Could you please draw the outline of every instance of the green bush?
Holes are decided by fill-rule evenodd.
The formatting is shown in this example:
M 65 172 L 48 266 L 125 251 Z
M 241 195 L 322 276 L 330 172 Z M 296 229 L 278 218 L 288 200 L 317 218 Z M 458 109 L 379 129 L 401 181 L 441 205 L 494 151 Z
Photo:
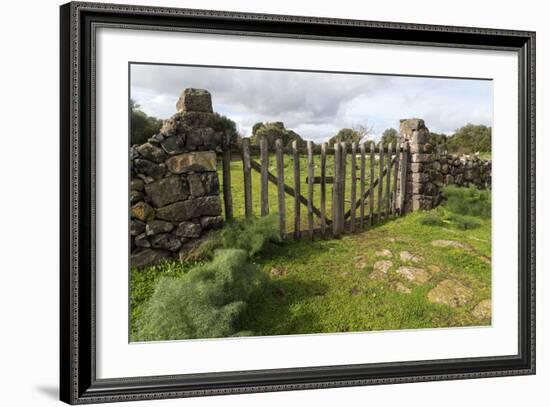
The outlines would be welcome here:
M 235 220 L 226 223 L 222 229 L 221 229 L 202 245 L 200 250 L 202 255 L 211 255 L 216 249 L 226 249 L 231 248 L 244 250 L 250 258 L 266 249 L 271 244 L 281 242 L 277 224 L 277 217 L 273 214 L 268 216 Z
M 474 216 L 484 218 L 491 218 L 491 194 L 490 190 L 481 190 L 472 186 L 467 188 L 449 185 L 443 188 L 444 201 L 442 205 L 447 209 L 456 214 Z
M 466 230 L 473 229 L 477 228 L 481 226 L 481 223 L 479 221 L 472 217 L 461 215 L 455 214 L 448 216 L 448 220 L 452 221 L 455 226 L 459 229 Z
M 434 213 L 430 212 L 421 217 L 419 221 L 422 225 L 433 226 L 442 226 L 444 223 L 440 216 Z
M 153 293 L 136 322 L 135 340 L 144 341 L 223 337 L 244 334 L 239 332 L 239 324 L 241 316 L 247 305 L 247 300 L 253 292 L 267 283 L 267 276 L 255 265 L 248 262 L 248 253 L 244 250 L 234 249 L 215 250 L 212 261 L 192 268 L 189 272 L 178 277 L 161 277 Z

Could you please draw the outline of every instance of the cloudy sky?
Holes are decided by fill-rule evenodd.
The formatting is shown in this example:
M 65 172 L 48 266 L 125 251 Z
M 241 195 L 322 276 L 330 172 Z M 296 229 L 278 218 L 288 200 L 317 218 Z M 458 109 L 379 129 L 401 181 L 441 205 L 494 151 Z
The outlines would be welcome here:
M 449 134 L 466 123 L 492 125 L 493 96 L 491 80 L 432 78 L 359 74 L 344 74 L 182 66 L 132 64 L 131 69 L 131 96 L 147 114 L 165 119 L 176 113 L 176 101 L 184 88 L 202 88 L 211 91 L 214 110 L 236 121 L 240 134 L 250 136 L 252 126 L 257 122 L 280 121 L 303 137 L 318 142 L 325 141 L 344 127 L 367 126 L 372 128 L 374 138 L 378 138 L 384 130 L 391 127 L 398 128 L 400 118 L 422 117 L 430 130 Z

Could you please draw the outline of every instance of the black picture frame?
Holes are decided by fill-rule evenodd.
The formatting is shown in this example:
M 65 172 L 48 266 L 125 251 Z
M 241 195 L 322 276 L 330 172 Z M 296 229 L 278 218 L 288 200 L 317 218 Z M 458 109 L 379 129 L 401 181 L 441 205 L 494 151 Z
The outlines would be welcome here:
M 60 6 L 60 147 L 61 151 L 60 180 L 61 185 L 60 208 L 60 399 L 66 403 L 77 404 L 305 389 L 518 375 L 535 374 L 535 32 L 351 20 L 121 5 L 73 2 Z M 232 372 L 104 379 L 96 379 L 95 318 L 95 217 L 94 88 L 95 84 L 93 38 L 96 27 L 109 25 L 136 30 L 175 30 L 223 34 L 368 42 L 394 44 L 516 51 L 519 59 L 519 133 L 518 200 L 519 206 L 518 245 L 519 353 L 507 356 L 330 366 Z

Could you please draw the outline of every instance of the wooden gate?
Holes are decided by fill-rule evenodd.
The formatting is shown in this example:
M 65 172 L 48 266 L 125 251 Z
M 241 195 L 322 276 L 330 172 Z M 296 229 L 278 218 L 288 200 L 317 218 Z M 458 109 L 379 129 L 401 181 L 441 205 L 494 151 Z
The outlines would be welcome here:
M 332 148 L 325 143 L 317 147 L 309 140 L 305 148 L 300 148 L 295 140 L 290 147 L 284 147 L 281 139 L 277 139 L 273 146 L 269 146 L 267 138 L 261 137 L 258 146 L 250 144 L 250 139 L 244 138 L 240 145 L 226 143 L 222 158 L 224 210 L 226 219 L 243 216 L 252 217 L 258 209 L 260 216 L 265 216 L 275 210 L 278 214 L 280 235 L 283 239 L 320 236 L 325 237 L 337 237 L 346 232 L 355 233 L 384 220 L 400 215 L 404 204 L 404 197 L 408 152 L 408 144 L 384 146 L 380 143 L 336 143 Z M 242 185 L 232 185 L 232 176 L 239 175 L 242 170 Z M 231 151 L 240 153 L 238 160 L 231 161 Z M 276 188 L 276 192 L 268 190 L 271 182 Z M 234 200 L 245 200 L 235 207 Z M 259 202 L 254 202 L 255 195 L 259 195 Z M 254 180 L 253 173 L 257 173 L 258 179 Z M 302 208 L 306 217 L 302 219 Z M 330 200 L 326 199 L 330 191 Z

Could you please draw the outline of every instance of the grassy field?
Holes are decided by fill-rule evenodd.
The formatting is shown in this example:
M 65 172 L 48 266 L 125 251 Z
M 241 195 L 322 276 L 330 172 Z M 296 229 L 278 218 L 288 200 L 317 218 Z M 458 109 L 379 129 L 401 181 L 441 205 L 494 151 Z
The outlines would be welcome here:
M 473 311 L 480 302 L 491 299 L 491 220 L 483 217 L 465 217 L 441 206 L 429 212 L 415 212 L 402 217 L 390 219 L 339 239 L 286 241 L 273 250 L 254 257 L 253 261 L 268 278 L 270 282 L 252 295 L 241 321 L 240 331 L 245 331 L 252 335 L 275 335 L 468 326 L 490 324 L 490 316 L 482 316 Z M 167 262 L 152 267 L 131 270 L 131 336 L 136 335 L 136 322 L 154 291 L 156 283 L 161 276 L 180 277 L 201 262 L 185 262 Z M 430 301 L 429 293 L 443 281 L 454 281 L 470 292 L 468 300 L 456 307 Z M 232 192 L 235 218 L 244 218 L 244 199 L 242 161 L 231 161 Z M 259 215 L 259 174 L 252 170 L 254 214 Z M 294 198 L 286 194 L 287 231 L 291 231 L 294 223 Z M 426 278 L 422 281 L 412 281 L 399 271 L 401 267 L 420 269 Z M 293 160 L 285 155 L 285 184 L 293 186 Z M 276 185 L 269 183 L 270 214 L 278 211 Z M 306 173 L 306 158 L 300 159 L 302 195 L 307 196 Z M 388 269 L 382 278 L 376 278 L 376 265 L 384 261 Z M 331 217 L 331 185 L 327 185 L 327 215 Z M 333 175 L 333 161 L 331 155 L 327 159 L 327 176 Z M 319 206 L 319 185 L 314 185 L 314 205 Z M 306 207 L 302 206 L 302 231 L 307 227 Z M 350 206 L 350 186 L 346 185 L 346 211 Z M 346 167 L 349 181 L 351 170 L 351 161 L 349 155 Z M 270 172 L 276 173 L 274 156 L 270 160 Z M 319 157 L 315 157 L 315 175 L 319 175 Z M 435 246 L 438 241 L 450 242 L 447 247 Z M 366 185 L 369 185 L 369 163 L 367 159 Z M 379 174 L 378 162 L 375 162 L 375 179 Z M 375 188 L 375 206 L 378 188 Z M 317 226 L 320 220 L 314 217 Z
M 234 159 L 231 163 L 231 185 L 234 215 L 237 219 L 245 216 L 244 201 L 244 185 L 242 160 Z M 260 215 L 260 174 L 252 169 L 252 186 L 253 214 Z M 287 231 L 292 231 L 294 227 L 294 198 L 285 193 L 286 221 Z M 293 158 L 285 154 L 284 161 L 284 174 L 285 184 L 294 188 Z M 277 186 L 269 181 L 268 185 L 269 213 L 278 213 L 278 203 Z M 307 161 L 306 157 L 300 157 L 300 183 L 301 195 L 307 198 Z M 345 210 L 349 210 L 351 203 L 351 188 L 349 184 L 351 177 L 351 156 L 347 153 L 346 168 L 346 184 L 345 189 L 346 205 Z M 327 184 L 326 191 L 326 213 L 328 218 L 332 218 L 332 184 Z M 315 183 L 313 187 L 314 193 L 313 205 L 320 209 L 320 185 Z M 334 165 L 333 156 L 327 156 L 326 176 L 334 176 Z M 307 228 L 307 207 L 301 204 L 301 219 L 302 231 Z M 356 159 L 357 173 L 357 184 L 356 201 L 360 196 L 360 186 L 359 182 L 360 170 L 360 159 L 358 155 Z M 370 178 L 370 159 L 366 159 L 365 190 L 369 188 Z M 320 156 L 314 156 L 314 176 L 320 176 Z M 271 154 L 269 170 L 272 174 L 276 175 L 276 165 L 275 156 Z M 379 177 L 379 167 L 378 160 L 374 161 L 375 172 L 374 179 Z M 375 214 L 378 195 L 378 187 L 374 187 Z M 314 215 L 314 227 L 320 227 L 320 219 Z M 390 177 L 390 186 L 392 189 L 394 171 L 392 166 Z M 384 199 L 386 178 L 384 176 L 382 199 Z M 219 178 L 222 183 L 221 162 L 219 168 Z M 368 208 L 364 212 L 368 215 Z M 254 158 L 257 162 L 260 159 Z M 356 214 L 359 215 L 359 209 Z
M 470 312 L 481 300 L 491 299 L 491 268 L 490 219 L 476 219 L 480 226 L 474 229 L 460 230 L 452 221 L 444 221 L 444 226 L 431 226 L 420 223 L 427 214 L 419 212 L 385 222 L 373 228 L 337 239 L 312 241 L 308 240 L 286 242 L 275 251 L 255 258 L 255 262 L 270 279 L 270 283 L 252 297 L 244 317 L 242 329 L 254 335 L 271 335 L 423 328 L 487 325 L 491 319 L 479 319 Z M 152 294 L 155 282 L 162 275 L 182 275 L 195 264 L 166 264 L 142 270 L 132 270 L 131 300 L 132 304 L 132 329 L 144 303 Z M 466 304 L 456 307 L 432 303 L 428 299 L 428 292 L 442 281 L 451 279 L 470 289 L 473 297 Z M 418 284 L 408 280 L 396 272 L 400 266 L 412 266 L 428 271 L 429 281 Z M 391 266 L 385 279 L 372 279 L 374 263 L 381 260 L 391 261 Z M 434 247 L 433 242 L 439 240 L 459 242 L 463 247 Z M 448 219 L 451 213 L 442 208 L 434 210 L 442 219 Z M 406 251 L 415 256 L 415 262 L 401 259 L 401 253 Z M 380 256 L 382 250 L 390 251 Z

